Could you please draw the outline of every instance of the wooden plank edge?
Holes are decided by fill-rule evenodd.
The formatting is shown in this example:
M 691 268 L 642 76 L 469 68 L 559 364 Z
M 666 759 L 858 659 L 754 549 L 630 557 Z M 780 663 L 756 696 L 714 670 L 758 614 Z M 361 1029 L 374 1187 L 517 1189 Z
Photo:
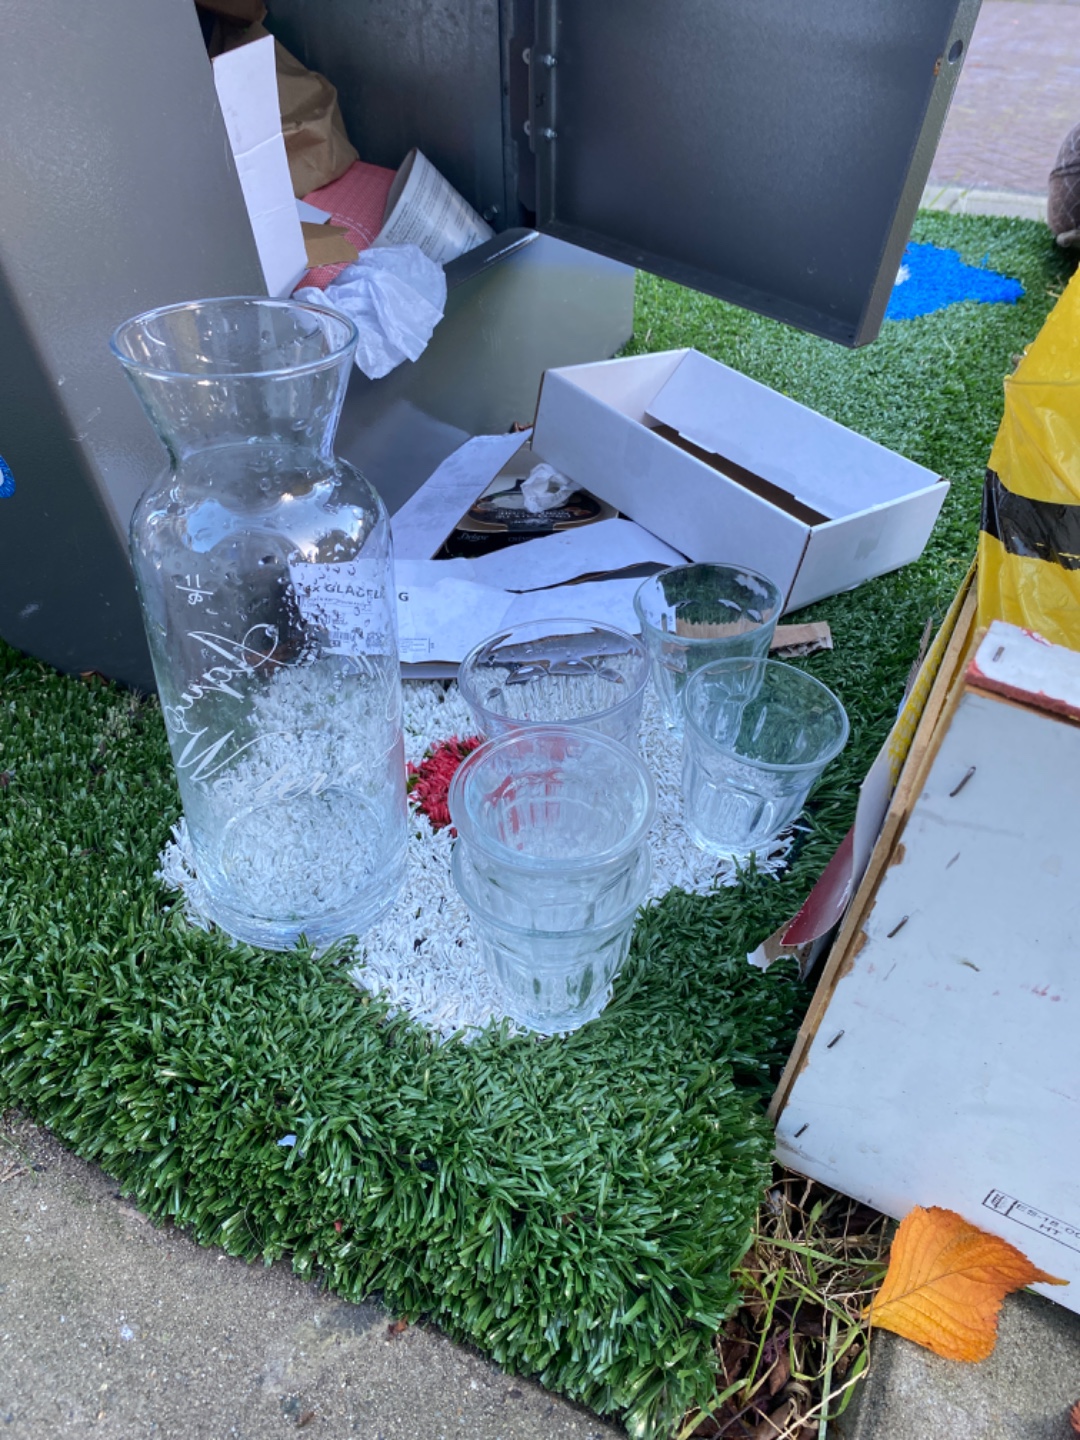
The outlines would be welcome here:
M 979 637 L 976 631 L 977 593 L 971 571 L 966 579 L 967 593 L 912 740 L 869 863 L 827 957 L 791 1053 L 768 1107 L 768 1118 L 775 1124 L 809 1055 L 810 1047 L 839 981 L 848 972 L 861 945 L 862 926 L 873 903 L 881 878 L 892 861 L 896 846 L 916 796 L 947 729 L 947 724 L 964 688 L 964 674 Z

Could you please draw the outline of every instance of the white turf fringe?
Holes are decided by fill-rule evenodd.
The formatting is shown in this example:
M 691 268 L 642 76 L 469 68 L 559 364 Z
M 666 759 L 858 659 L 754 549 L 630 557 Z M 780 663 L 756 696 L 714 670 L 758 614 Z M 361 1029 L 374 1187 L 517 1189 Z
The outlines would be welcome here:
M 395 1011 L 404 1012 L 444 1039 L 504 1019 L 496 989 L 488 977 L 472 937 L 467 911 L 453 886 L 450 869 L 451 838 L 449 828 L 434 832 L 426 816 L 413 810 L 406 881 L 398 901 L 388 915 L 362 938 L 350 974 L 359 986 L 387 999 Z M 641 753 L 657 784 L 658 812 L 650 836 L 654 867 L 649 899 L 657 899 L 676 887 L 699 894 L 737 882 L 735 863 L 703 854 L 688 840 L 680 821 L 681 744 L 665 727 L 652 689 L 647 692 L 640 737 Z M 404 731 L 406 759 L 417 764 L 434 744 L 455 735 L 463 739 L 474 732 L 469 712 L 454 683 L 408 681 L 404 683 Z M 194 925 L 209 929 L 202 891 L 190 851 L 185 822 L 181 819 L 161 854 L 157 876 L 166 887 L 181 894 L 186 919 Z M 775 876 L 783 871 L 794 836 L 789 830 L 756 862 L 759 872 Z

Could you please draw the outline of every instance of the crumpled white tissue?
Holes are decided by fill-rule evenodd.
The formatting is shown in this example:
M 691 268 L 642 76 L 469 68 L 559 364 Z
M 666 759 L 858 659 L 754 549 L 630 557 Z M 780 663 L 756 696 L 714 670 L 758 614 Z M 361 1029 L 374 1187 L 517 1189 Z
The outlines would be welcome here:
M 521 492 L 526 510 L 533 514 L 539 514 L 563 504 L 578 487 L 576 483 L 546 463 L 539 463 L 521 484 Z
M 357 365 L 369 379 L 381 378 L 407 359 L 413 362 L 422 354 L 445 310 L 447 291 L 444 270 L 414 245 L 375 247 L 365 251 L 324 290 L 306 286 L 294 292 L 295 299 L 334 308 L 351 318 L 359 329 L 359 342 L 355 358 Z

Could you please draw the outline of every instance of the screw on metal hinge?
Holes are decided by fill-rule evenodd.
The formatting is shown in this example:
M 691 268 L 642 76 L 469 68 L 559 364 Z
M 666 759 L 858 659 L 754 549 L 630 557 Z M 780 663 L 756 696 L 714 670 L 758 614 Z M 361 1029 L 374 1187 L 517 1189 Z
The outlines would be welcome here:
M 548 53 L 542 53 L 537 56 L 538 63 L 549 69 L 554 68 L 557 62 L 555 55 Z
M 525 47 L 522 52 L 522 60 L 528 66 L 531 62 L 531 47 Z
M 496 206 L 488 206 L 482 213 L 482 217 L 485 221 L 490 222 L 494 220 L 499 214 L 499 208 Z
M 524 132 L 527 136 L 531 136 L 531 123 L 529 120 L 525 120 L 523 126 Z
M 549 126 L 540 130 L 539 134 L 542 139 L 549 141 L 554 141 L 557 137 L 557 132 Z

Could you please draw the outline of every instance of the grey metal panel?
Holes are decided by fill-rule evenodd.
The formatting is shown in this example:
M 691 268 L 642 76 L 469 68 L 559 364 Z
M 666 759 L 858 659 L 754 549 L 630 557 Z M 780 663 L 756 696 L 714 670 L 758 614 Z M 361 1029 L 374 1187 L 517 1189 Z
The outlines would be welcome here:
M 15 496 L 0 502 L 0 635 L 64 670 L 96 669 L 144 688 L 153 684 L 126 554 L 126 524 L 135 499 L 164 464 L 164 453 L 106 344 L 113 327 L 136 311 L 194 296 L 266 292 L 191 0 L 95 0 L 93 5 L 71 5 L 68 0 L 0 0 L 0 447 L 16 478 Z
M 502 78 L 499 0 L 274 0 L 268 22 L 281 42 L 309 66 L 324 73 L 337 87 L 346 129 L 363 160 L 395 168 L 415 145 L 497 230 L 507 223 L 507 189 L 504 171 Z
M 550 367 L 584 362 L 613 354 L 629 338 L 633 328 L 634 272 L 605 258 L 532 231 L 509 231 L 448 265 L 449 296 L 446 313 L 423 356 L 375 382 L 356 372 L 350 380 L 336 450 L 368 474 L 393 513 L 441 461 L 472 434 L 507 432 L 515 421 L 532 423 L 542 371 Z
M 0 635 L 11 644 L 66 671 L 99 670 L 148 690 L 153 686 L 150 663 L 125 546 L 82 448 L 71 443 L 71 423 L 58 402 L 55 378 L 33 360 L 33 348 L 6 286 L 0 282 L 0 450 L 14 475 L 15 491 L 0 502 Z
M 849 344 L 864 343 L 876 334 L 977 12 L 978 0 L 813 0 L 538 0 L 531 70 L 531 129 L 537 167 L 539 229 Z

